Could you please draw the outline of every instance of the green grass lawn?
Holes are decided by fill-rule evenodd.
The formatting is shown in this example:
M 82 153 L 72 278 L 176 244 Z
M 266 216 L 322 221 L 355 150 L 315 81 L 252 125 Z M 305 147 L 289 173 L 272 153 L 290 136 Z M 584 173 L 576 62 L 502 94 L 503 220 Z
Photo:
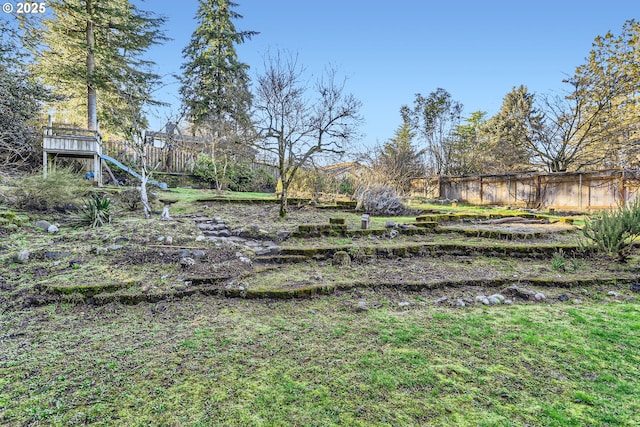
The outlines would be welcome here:
M 132 306 L 107 305 L 102 307 L 59 305 L 0 312 L 0 425 L 23 425 L 234 426 L 570 426 L 601 425 L 634 426 L 640 424 L 640 305 L 636 302 L 600 304 L 592 301 L 581 305 L 549 304 L 454 308 L 421 305 L 415 294 L 361 292 L 301 301 L 250 301 L 200 297 L 180 301 Z M 359 301 L 366 301 L 370 309 L 361 313 L 353 309 Z M 410 301 L 414 304 L 400 308 L 399 301 Z

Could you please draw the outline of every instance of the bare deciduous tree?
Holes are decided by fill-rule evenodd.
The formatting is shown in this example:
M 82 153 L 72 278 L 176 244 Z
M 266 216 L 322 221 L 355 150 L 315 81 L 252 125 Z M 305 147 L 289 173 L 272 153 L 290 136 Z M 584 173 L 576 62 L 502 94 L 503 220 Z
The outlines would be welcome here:
M 315 157 L 322 154 L 342 154 L 346 145 L 354 139 L 361 119 L 359 112 L 361 104 L 353 95 L 345 93 L 345 81 L 337 82 L 335 69 L 329 69 L 315 82 L 311 96 L 303 80 L 304 69 L 298 64 L 296 56 L 279 53 L 268 55 L 265 61 L 265 72 L 258 77 L 255 99 L 255 126 L 258 133 L 256 148 L 263 150 L 275 158 L 282 185 L 280 196 L 280 216 L 286 216 L 288 189 L 298 169 Z

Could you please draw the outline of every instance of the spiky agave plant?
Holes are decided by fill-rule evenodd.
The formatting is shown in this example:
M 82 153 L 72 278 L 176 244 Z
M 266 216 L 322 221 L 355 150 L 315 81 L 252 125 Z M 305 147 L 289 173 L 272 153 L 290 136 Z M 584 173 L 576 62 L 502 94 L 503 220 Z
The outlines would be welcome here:
M 77 215 L 76 222 L 78 226 L 88 226 L 92 228 L 100 227 L 111 222 L 111 199 L 97 194 L 92 194 L 87 200 L 85 205 L 82 207 Z

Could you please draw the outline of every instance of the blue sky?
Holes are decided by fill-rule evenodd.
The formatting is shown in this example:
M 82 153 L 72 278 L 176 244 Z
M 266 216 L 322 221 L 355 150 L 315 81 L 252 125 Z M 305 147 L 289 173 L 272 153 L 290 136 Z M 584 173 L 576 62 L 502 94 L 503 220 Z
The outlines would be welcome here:
M 365 124 L 360 128 L 365 137 L 358 144 L 370 145 L 390 139 L 401 122 L 399 110 L 403 104 L 411 104 L 416 93 L 427 95 L 438 88 L 446 89 L 455 100 L 463 104 L 465 116 L 480 110 L 492 115 L 499 110 L 504 94 L 522 83 L 535 93 L 561 92 L 564 88 L 563 79 L 574 72 L 576 67 L 585 62 L 595 37 L 610 31 L 617 35 L 627 19 L 640 19 L 640 1 L 636 0 L 386 0 L 236 0 L 236 10 L 244 18 L 235 22 L 236 29 L 260 31 L 259 35 L 237 47 L 239 59 L 249 65 L 252 79 L 263 70 L 263 59 L 267 51 L 279 49 L 296 53 L 311 79 L 329 65 L 348 78 L 347 89 L 362 101 Z M 167 35 L 174 40 L 153 50 L 152 55 L 161 74 L 179 73 L 183 61 L 181 53 L 195 27 L 196 0 L 148 0 L 140 6 L 168 17 Z M 158 129 L 179 106 L 178 84 L 166 77 L 166 86 L 157 94 L 174 107 L 156 112 L 151 125 Z

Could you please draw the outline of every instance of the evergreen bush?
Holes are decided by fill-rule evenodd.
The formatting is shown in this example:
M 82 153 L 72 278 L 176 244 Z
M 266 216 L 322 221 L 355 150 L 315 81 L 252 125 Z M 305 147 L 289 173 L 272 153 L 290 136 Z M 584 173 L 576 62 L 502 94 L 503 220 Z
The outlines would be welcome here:
M 608 256 L 615 257 L 620 261 L 623 262 L 628 258 L 634 241 L 640 237 L 640 201 L 636 198 L 632 203 L 622 206 L 615 210 L 609 211 L 603 211 L 592 218 L 586 218 L 583 230 L 583 235 L 591 244 L 596 250 Z

